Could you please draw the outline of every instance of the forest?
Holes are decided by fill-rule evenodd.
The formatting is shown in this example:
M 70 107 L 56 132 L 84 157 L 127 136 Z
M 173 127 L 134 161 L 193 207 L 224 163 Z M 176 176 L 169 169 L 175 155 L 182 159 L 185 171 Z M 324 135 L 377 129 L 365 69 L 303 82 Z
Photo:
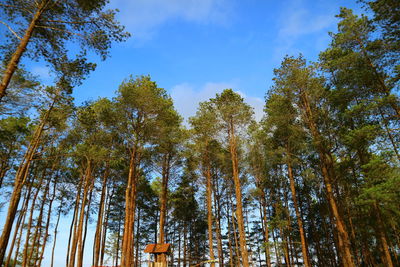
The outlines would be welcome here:
M 0 5 L 2 35 L 0 45 L 1 70 L 0 103 L 0 207 L 1 216 L 0 261 L 6 267 L 45 266 L 44 259 L 53 267 L 55 259 L 63 259 L 66 267 L 99 266 L 147 266 L 146 245 L 169 243 L 172 247 L 168 266 L 229 266 L 345 266 L 400 266 L 400 0 L 360 0 L 365 15 L 358 15 L 349 8 L 340 8 L 336 32 L 330 33 L 330 43 L 314 63 L 301 55 L 287 55 L 273 72 L 273 86 L 265 90 L 264 116 L 260 121 L 255 120 L 253 109 L 235 89 L 226 89 L 198 105 L 196 114 L 186 121 L 176 109 L 170 94 L 147 74 L 133 73 L 114 88 L 114 97 L 104 97 L 82 103 L 75 103 L 71 94 L 97 66 L 87 56 L 94 53 L 102 60 L 107 60 L 111 48 L 131 36 L 116 18 L 116 11 L 108 9 L 106 0 L 1 0 Z M 50 66 L 55 76 L 54 85 L 45 85 L 20 62 L 22 58 L 40 59 Z M 57 241 L 61 225 L 67 225 L 68 243 Z M 64 247 L 65 254 L 55 253 L 57 247 Z

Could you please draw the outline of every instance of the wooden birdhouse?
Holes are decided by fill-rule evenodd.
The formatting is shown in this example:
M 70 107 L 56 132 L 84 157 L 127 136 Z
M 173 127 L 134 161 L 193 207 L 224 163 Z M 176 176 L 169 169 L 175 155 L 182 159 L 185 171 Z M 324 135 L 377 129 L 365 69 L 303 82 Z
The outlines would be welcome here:
M 171 251 L 171 245 L 169 244 L 151 244 L 147 245 L 144 251 L 145 253 L 149 253 L 148 264 L 149 267 L 167 267 L 168 265 L 168 256 L 170 255 Z

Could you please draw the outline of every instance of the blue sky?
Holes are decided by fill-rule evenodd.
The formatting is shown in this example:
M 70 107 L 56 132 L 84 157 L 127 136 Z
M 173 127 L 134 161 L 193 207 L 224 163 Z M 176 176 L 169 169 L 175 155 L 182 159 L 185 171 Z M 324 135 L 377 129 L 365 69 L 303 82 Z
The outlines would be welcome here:
M 108 59 L 102 63 L 97 56 L 92 59 L 99 64 L 96 70 L 74 93 L 77 105 L 86 100 L 95 100 L 100 96 L 112 97 L 122 80 L 131 75 L 150 74 L 160 87 L 165 88 L 171 95 L 179 112 L 186 117 L 194 114 L 199 101 L 206 100 L 225 88 L 231 88 L 242 93 L 248 103 L 255 108 L 257 118 L 261 117 L 265 93 L 271 84 L 273 68 L 278 66 L 285 54 L 296 55 L 302 52 L 309 60 L 315 60 L 321 50 L 327 47 L 329 40 L 328 31 L 335 31 L 337 21 L 334 15 L 338 13 L 340 6 L 354 8 L 358 14 L 360 7 L 354 0 L 284 0 L 280 1 L 261 0 L 112 0 L 110 7 L 119 9 L 118 18 L 133 36 L 125 43 L 114 44 Z M 44 65 L 39 63 L 31 67 L 32 71 L 46 79 L 48 71 Z
M 173 97 L 177 110 L 186 118 L 194 114 L 199 101 L 204 101 L 226 88 L 231 88 L 242 94 L 246 101 L 255 108 L 256 117 L 261 119 L 265 93 L 272 84 L 273 68 L 278 67 L 285 54 L 296 55 L 301 52 L 308 60 L 315 60 L 320 52 L 328 46 L 330 40 L 327 32 L 335 31 L 337 21 L 334 15 L 338 13 L 340 5 L 355 9 L 356 13 L 360 12 L 360 7 L 355 0 L 284 0 L 280 1 L 264 0 L 112 0 L 111 7 L 121 9 L 118 18 L 133 35 L 127 42 L 114 45 L 107 60 L 101 63 L 98 57 L 92 57 L 98 64 L 97 68 L 82 85 L 74 90 L 74 96 L 77 104 L 100 97 L 113 97 L 120 83 L 130 75 L 150 74 L 160 87 L 165 88 Z M 68 226 L 71 217 L 63 218 L 55 254 L 63 257 L 56 257 L 56 266 L 63 266 L 68 234 Z M 47 83 L 51 81 L 47 67 L 40 62 L 28 64 L 31 71 L 38 75 Z M 88 234 L 85 257 L 85 266 L 90 266 L 94 225 L 90 225 Z M 49 257 L 45 257 L 44 266 L 49 263 Z

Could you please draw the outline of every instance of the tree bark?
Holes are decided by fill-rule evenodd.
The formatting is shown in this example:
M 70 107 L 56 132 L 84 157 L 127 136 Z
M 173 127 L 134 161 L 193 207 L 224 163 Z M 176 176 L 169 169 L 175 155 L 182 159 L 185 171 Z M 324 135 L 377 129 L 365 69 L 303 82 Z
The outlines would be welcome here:
M 236 144 L 236 139 L 234 125 L 231 119 L 229 126 L 229 140 L 231 159 L 232 162 L 233 178 L 235 186 L 236 204 L 237 202 L 236 210 L 236 214 L 238 223 L 239 233 L 239 238 L 242 260 L 244 267 L 249 267 L 248 250 L 247 252 L 246 238 L 244 226 L 242 199 L 241 185 L 239 176 L 238 163 L 237 149 Z
M 289 147 L 289 145 L 287 145 L 287 163 L 288 175 L 290 183 L 290 187 L 292 195 L 292 199 L 294 206 L 297 221 L 299 228 L 300 235 L 301 241 L 302 253 L 305 267 L 309 267 L 311 266 L 308 254 L 307 242 L 306 239 L 303 224 L 303 222 L 299 208 L 297 198 L 295 182 L 293 174 L 291 159 L 291 153 Z
M 49 108 L 34 133 L 31 143 L 30 143 L 26 152 L 18 169 L 15 177 L 15 181 L 13 191 L 10 198 L 9 205 L 6 218 L 0 239 L 0 262 L 4 261 L 5 254 L 9 240 L 12 228 L 15 218 L 21 196 L 21 191 L 25 184 L 28 175 L 31 162 L 35 154 L 41 140 L 40 140 L 49 116 L 57 100 L 57 95 L 53 100 Z
M 213 188 L 214 203 L 215 215 L 216 231 L 217 237 L 217 241 L 218 257 L 219 267 L 223 267 L 224 265 L 224 256 L 222 244 L 221 225 L 221 219 L 220 208 L 221 208 L 219 192 L 218 179 L 214 179 Z
M 16 69 L 23 54 L 24 53 L 32 35 L 37 23 L 41 16 L 44 10 L 47 1 L 41 1 L 41 2 L 34 15 L 27 29 L 26 30 L 24 35 L 12 56 L 6 67 L 2 80 L 0 84 L 0 103 L 6 94 L 6 90 Z M 3 258 L 0 251 L 0 260 Z
M 210 260 L 214 261 L 215 260 L 213 243 L 213 224 L 212 203 L 212 182 L 210 166 L 209 162 L 208 155 L 205 155 L 204 171 L 203 172 L 206 179 L 206 191 L 207 213 L 208 236 L 209 248 Z M 212 267 L 216 266 L 214 262 L 213 262 L 209 265 Z
M 309 102 L 307 94 L 305 91 L 301 90 L 300 95 L 302 107 L 304 111 L 307 123 L 312 135 L 314 144 L 318 152 L 321 164 L 322 174 L 326 192 L 326 196 L 335 220 L 334 223 L 339 239 L 339 246 L 342 253 L 343 262 L 346 267 L 351 267 L 355 266 L 352 255 L 348 232 L 347 232 L 345 223 L 341 215 L 333 192 L 332 181 L 335 181 L 336 177 L 334 169 L 334 165 L 333 158 L 331 154 L 324 145 L 323 140 L 317 128 L 313 113 Z
M 107 185 L 107 182 L 109 170 L 109 164 L 107 161 L 106 164 L 105 170 L 103 175 L 102 188 L 99 206 L 98 216 L 97 220 L 95 236 L 94 247 L 93 254 L 94 252 L 93 260 L 93 264 L 94 266 L 98 266 L 99 264 L 100 248 L 102 236 L 102 230 L 103 218 L 105 206 L 105 201 Z
M 134 227 L 134 223 L 136 204 L 136 197 L 137 177 L 136 168 L 137 168 L 140 156 L 138 154 L 138 149 L 137 145 L 134 145 L 132 153 L 131 153 L 129 170 L 127 187 L 125 193 L 125 218 L 123 235 L 122 246 L 121 267 L 131 267 L 133 264 L 134 241 L 133 239 Z

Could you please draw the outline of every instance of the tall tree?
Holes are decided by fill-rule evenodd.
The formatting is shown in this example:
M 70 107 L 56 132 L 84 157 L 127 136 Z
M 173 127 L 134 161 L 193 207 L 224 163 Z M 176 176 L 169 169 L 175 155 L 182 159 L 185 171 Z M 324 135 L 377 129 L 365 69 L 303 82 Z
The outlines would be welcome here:
M 243 213 L 242 194 L 242 188 L 240 179 L 239 160 L 238 154 L 241 130 L 246 129 L 252 119 L 253 112 L 251 107 L 245 103 L 242 97 L 231 89 L 225 89 L 221 94 L 217 94 L 215 98 L 210 101 L 214 107 L 214 109 L 219 121 L 218 126 L 225 131 L 224 135 L 226 136 L 230 153 L 232 166 L 232 175 L 235 187 L 236 203 L 236 215 L 238 224 L 240 245 L 242 260 L 244 266 L 249 266 L 249 262 L 248 249 L 246 243 L 246 236 Z
M 164 89 L 158 87 L 156 83 L 151 80 L 149 76 L 141 76 L 143 77 L 130 78 L 121 84 L 118 91 L 117 101 L 118 111 L 122 118 L 118 123 L 126 148 L 129 152 L 129 167 L 126 191 L 125 194 L 125 214 L 124 231 L 122 243 L 122 252 L 121 265 L 125 267 L 133 264 L 134 241 L 133 243 L 136 204 L 137 186 L 137 181 L 141 166 L 142 159 L 146 151 L 156 144 L 155 140 L 158 136 L 160 130 L 166 113 L 170 112 L 172 105 L 172 100 L 166 93 Z
M 217 120 L 213 112 L 212 105 L 208 102 L 201 103 L 195 117 L 190 117 L 190 122 L 192 129 L 194 145 L 193 147 L 194 151 L 198 151 L 201 165 L 201 172 L 205 179 L 206 189 L 207 215 L 208 232 L 209 252 L 211 261 L 215 260 L 213 242 L 213 220 L 212 197 L 212 183 L 213 185 L 212 176 L 212 171 L 211 169 L 212 159 L 215 155 L 213 152 L 213 143 L 215 141 L 217 130 Z M 212 262 L 211 267 L 216 265 Z
M 129 35 L 115 19 L 115 10 L 105 10 L 108 0 L 80 1 L 33 0 L 29 1 L 6 0 L 0 4 L 4 21 L 0 22 L 9 29 L 7 43 L 1 46 L 2 52 L 6 55 L 3 59 L 6 63 L 5 71 L 1 78 L 0 91 L 0 102 L 5 95 L 7 88 L 22 56 L 26 55 L 32 58 L 40 57 L 47 61 L 58 76 L 68 82 L 78 82 L 83 78 L 86 71 L 78 75 L 64 69 L 64 65 L 59 62 L 71 62 L 91 70 L 95 65 L 86 63 L 85 53 L 87 48 L 96 52 L 104 59 L 107 55 L 112 42 L 125 40 Z M 71 41 L 77 41 L 81 46 L 81 52 L 78 52 L 78 57 L 74 60 L 69 59 L 66 46 Z

